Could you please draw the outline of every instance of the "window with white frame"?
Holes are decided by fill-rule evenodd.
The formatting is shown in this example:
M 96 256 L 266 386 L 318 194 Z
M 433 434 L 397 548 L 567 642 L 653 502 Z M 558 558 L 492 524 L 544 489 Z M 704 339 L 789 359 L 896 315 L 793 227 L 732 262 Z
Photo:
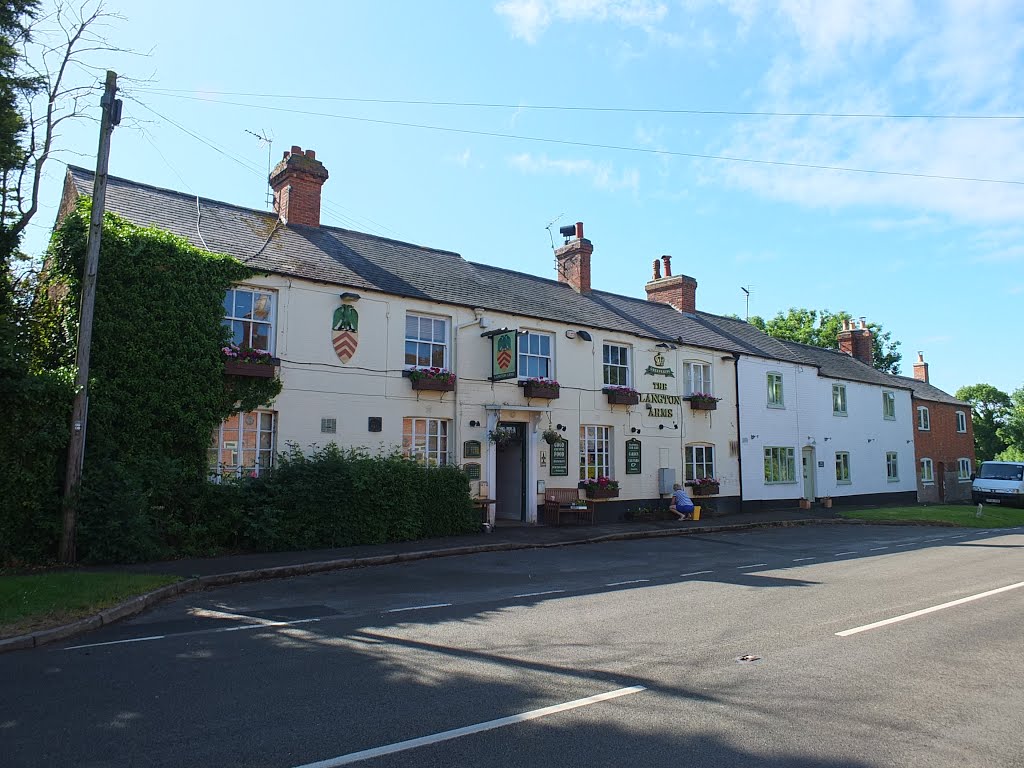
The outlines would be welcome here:
M 961 433 L 965 433 L 967 430 L 966 414 L 962 411 L 955 411 L 956 419 L 956 425 L 957 432 Z
M 887 480 L 891 482 L 898 481 L 899 479 L 898 462 L 898 453 L 894 452 L 886 452 L 886 464 Z
M 580 445 L 579 480 L 586 480 L 612 476 L 611 459 L 611 428 L 606 426 L 590 425 L 581 425 L 579 434 L 580 438 Z
M 429 466 L 440 466 L 449 464 L 448 443 L 449 424 L 448 420 L 429 418 L 411 418 L 403 418 L 403 452 L 407 457 Z
M 835 452 L 835 460 L 836 482 L 842 484 L 848 484 L 851 482 L 850 463 L 849 453 L 844 451 Z
M 795 457 L 795 449 L 791 447 L 764 447 L 764 478 L 766 484 L 787 483 L 796 483 Z
M 630 350 L 628 346 L 609 344 L 603 344 L 603 384 L 607 386 L 631 386 Z
M 223 421 L 212 436 L 209 454 L 211 477 L 216 481 L 223 477 L 258 476 L 272 467 L 275 455 L 276 415 L 274 411 L 254 411 L 241 414 L 235 413 Z
M 552 335 L 533 331 L 528 331 L 518 337 L 519 353 L 518 376 L 522 378 L 539 378 L 554 379 L 552 354 L 553 346 Z
M 918 420 L 917 418 L 918 429 L 922 431 L 930 431 L 930 418 L 929 409 L 924 406 L 920 406 L 917 408 L 917 412 Z
M 684 476 L 686 481 L 692 481 L 705 478 L 715 478 L 714 455 L 714 447 L 710 445 L 686 445 L 684 453 Z
M 711 375 L 711 364 L 696 362 L 686 362 L 684 365 L 684 385 L 685 395 L 691 395 L 695 393 L 713 394 L 713 389 Z
M 933 463 L 930 458 L 923 458 L 920 460 L 921 472 L 920 476 L 923 483 L 928 484 L 934 482 Z
M 971 478 L 972 466 L 970 458 L 958 458 L 958 481 L 970 481 Z
M 882 394 L 883 418 L 887 420 L 895 420 L 896 416 L 895 393 L 891 391 L 883 391 Z
M 406 319 L 404 365 L 415 367 L 430 367 L 447 368 L 449 360 L 448 331 L 448 319 L 407 313 Z
M 767 372 L 767 407 L 784 408 L 783 387 L 783 377 L 781 373 L 775 372 Z
M 847 416 L 847 399 L 846 386 L 842 384 L 833 384 L 832 388 L 833 410 L 834 415 Z
M 224 300 L 224 323 L 231 330 L 231 340 L 234 345 L 274 353 L 274 332 L 275 294 L 271 291 L 237 285 L 226 292 Z

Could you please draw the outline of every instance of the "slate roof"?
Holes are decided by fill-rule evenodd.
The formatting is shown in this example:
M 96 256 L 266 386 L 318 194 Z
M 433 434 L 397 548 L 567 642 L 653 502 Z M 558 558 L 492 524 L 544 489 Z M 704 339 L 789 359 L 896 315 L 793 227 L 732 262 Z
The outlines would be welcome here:
M 832 349 L 822 348 L 790 341 L 781 342 L 791 349 L 798 350 L 808 359 L 810 364 L 818 367 L 820 376 L 849 381 L 854 381 L 892 388 L 910 389 L 904 378 L 884 373 L 848 354 Z
M 912 398 L 971 408 L 971 404 L 967 402 L 959 400 L 953 396 L 929 384 L 910 377 L 900 376 L 892 377 L 899 380 L 906 386 L 912 390 Z

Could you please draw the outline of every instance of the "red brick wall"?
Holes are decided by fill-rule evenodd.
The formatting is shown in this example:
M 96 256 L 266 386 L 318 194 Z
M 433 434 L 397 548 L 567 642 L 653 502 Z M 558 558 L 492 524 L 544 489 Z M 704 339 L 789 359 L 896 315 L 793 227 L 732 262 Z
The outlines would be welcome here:
M 970 458 L 972 473 L 975 468 L 975 456 L 971 407 L 912 398 L 912 415 L 914 428 L 916 465 L 914 469 L 917 476 L 919 501 L 930 502 L 966 500 L 970 498 L 970 483 L 957 481 L 957 463 L 960 458 Z M 920 476 L 920 461 L 923 457 L 932 459 L 935 482 L 930 485 L 923 485 Z M 928 407 L 930 419 L 930 431 L 918 430 L 918 406 Z M 967 432 L 957 432 L 956 411 L 965 413 Z M 944 465 L 945 476 L 940 484 L 940 464 Z M 940 490 L 944 490 L 944 499 L 940 499 Z
M 696 312 L 696 299 L 697 281 L 692 277 L 685 275 L 678 275 L 649 281 L 645 287 L 648 300 L 654 302 L 665 303 L 684 313 L 692 314 Z
M 585 295 L 591 293 L 591 258 L 594 248 L 592 242 L 584 238 L 579 238 L 555 250 L 558 278 L 559 282 L 567 283 L 579 293 Z

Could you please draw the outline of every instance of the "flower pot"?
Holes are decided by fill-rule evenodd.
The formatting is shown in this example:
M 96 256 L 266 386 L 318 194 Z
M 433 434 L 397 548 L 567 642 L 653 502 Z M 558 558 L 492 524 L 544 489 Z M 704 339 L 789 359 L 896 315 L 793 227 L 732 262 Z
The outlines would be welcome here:
M 717 410 L 717 401 L 713 400 L 696 400 L 692 399 L 689 401 L 691 410 Z
M 832 497 L 824 497 L 822 503 L 824 508 L 831 508 L 833 503 Z
M 446 379 L 416 378 L 411 380 L 413 390 L 422 391 L 438 391 L 443 392 L 454 391 L 456 382 Z
M 270 378 L 274 377 L 277 367 L 280 363 L 279 358 L 270 358 L 264 362 L 255 362 L 240 360 L 228 357 L 225 361 L 225 373 L 230 375 L 263 378 Z
M 607 395 L 608 403 L 612 405 L 616 404 L 627 405 L 637 405 L 639 402 L 639 393 L 630 393 L 611 390 L 606 393 Z
M 612 488 L 596 486 L 591 487 L 589 486 L 585 488 L 586 497 L 593 499 L 598 499 L 617 498 L 619 495 L 619 488 Z
M 524 395 L 528 398 L 558 399 L 560 387 L 548 384 L 532 382 L 526 382 L 524 385 Z
M 810 499 L 804 498 L 799 499 L 799 505 L 800 509 L 807 510 L 811 509 L 811 503 Z

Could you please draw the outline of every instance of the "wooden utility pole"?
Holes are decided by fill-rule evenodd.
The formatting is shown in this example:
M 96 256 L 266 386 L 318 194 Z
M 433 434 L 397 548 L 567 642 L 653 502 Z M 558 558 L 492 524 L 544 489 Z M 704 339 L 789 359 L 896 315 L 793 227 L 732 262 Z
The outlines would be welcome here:
M 117 73 L 107 70 L 104 94 L 100 102 L 102 108 L 99 143 L 86 256 L 81 287 L 81 300 L 77 352 L 77 373 L 64 490 L 63 524 L 60 545 L 60 561 L 72 564 L 76 559 L 76 535 L 78 496 L 83 464 L 88 407 L 88 385 L 91 343 L 97 275 L 101 240 L 111 136 L 114 127 L 120 122 L 121 101 L 116 98 Z

